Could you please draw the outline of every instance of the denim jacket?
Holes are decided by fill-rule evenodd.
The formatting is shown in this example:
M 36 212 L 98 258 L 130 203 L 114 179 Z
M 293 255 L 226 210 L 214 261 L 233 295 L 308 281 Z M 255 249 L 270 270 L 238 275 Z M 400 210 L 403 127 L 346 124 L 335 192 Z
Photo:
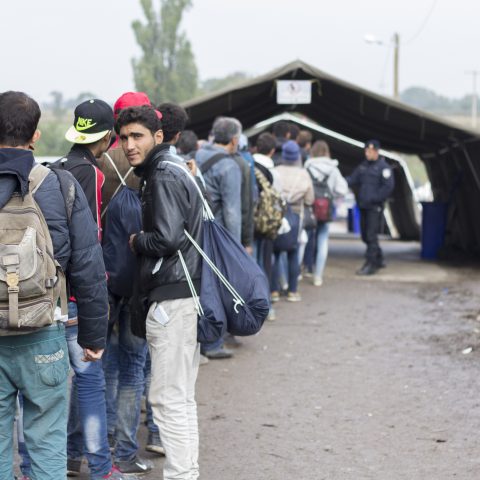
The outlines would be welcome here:
M 221 147 L 210 145 L 205 145 L 196 153 L 196 161 L 199 167 L 210 158 L 218 153 L 225 152 L 226 157 L 216 163 L 208 170 L 204 174 L 204 178 L 213 208 L 213 212 L 217 221 L 221 224 L 240 242 L 241 240 L 242 222 L 241 193 L 242 173 L 240 168 L 234 158 L 229 156 L 227 151 Z

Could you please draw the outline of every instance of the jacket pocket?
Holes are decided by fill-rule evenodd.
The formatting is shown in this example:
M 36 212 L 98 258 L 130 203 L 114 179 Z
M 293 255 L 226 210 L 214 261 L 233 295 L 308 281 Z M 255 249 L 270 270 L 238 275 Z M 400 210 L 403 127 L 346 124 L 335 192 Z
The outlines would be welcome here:
M 66 380 L 69 370 L 69 364 L 68 357 L 64 349 L 62 348 L 52 353 L 40 354 L 35 354 L 34 359 L 41 382 L 47 386 L 54 387 L 58 386 Z

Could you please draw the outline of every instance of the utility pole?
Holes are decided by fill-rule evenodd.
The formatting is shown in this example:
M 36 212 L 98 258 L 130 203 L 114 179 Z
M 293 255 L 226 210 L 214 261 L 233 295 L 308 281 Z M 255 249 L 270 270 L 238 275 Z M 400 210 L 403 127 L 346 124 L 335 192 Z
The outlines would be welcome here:
M 393 74 L 393 95 L 394 99 L 399 99 L 399 60 L 400 40 L 400 36 L 398 33 L 394 33 L 392 40 L 394 48 Z M 385 47 L 385 43 L 381 40 L 377 39 L 373 34 L 367 34 L 363 36 L 366 43 L 380 45 Z
M 480 72 L 479 70 L 471 70 L 473 71 L 469 71 L 465 72 L 469 75 L 472 75 L 473 82 L 472 103 L 471 119 L 473 128 L 477 128 L 477 77 Z
M 394 88 L 393 95 L 395 99 L 399 100 L 399 57 L 400 41 L 400 37 L 398 33 L 394 33 L 393 37 L 394 49 Z

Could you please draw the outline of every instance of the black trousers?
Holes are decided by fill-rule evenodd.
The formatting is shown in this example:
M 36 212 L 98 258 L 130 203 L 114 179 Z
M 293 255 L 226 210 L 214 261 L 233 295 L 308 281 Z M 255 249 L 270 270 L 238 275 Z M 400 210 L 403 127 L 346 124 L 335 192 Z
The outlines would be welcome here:
M 366 245 L 366 261 L 371 264 L 378 267 L 383 263 L 383 253 L 378 240 L 378 236 L 383 226 L 383 209 L 380 207 L 373 207 L 375 208 L 363 209 L 360 210 L 361 216 L 361 232 L 362 240 Z

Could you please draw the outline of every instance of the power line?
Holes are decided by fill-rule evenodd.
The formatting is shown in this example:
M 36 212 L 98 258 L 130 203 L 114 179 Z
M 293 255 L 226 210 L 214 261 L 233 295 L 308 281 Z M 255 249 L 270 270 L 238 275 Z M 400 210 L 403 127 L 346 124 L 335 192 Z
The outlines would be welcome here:
M 438 2 L 438 0 L 433 0 L 432 6 L 431 7 L 429 11 L 423 21 L 416 33 L 406 41 L 401 43 L 403 44 L 401 45 L 407 45 L 414 41 L 423 31 L 427 24 Z

